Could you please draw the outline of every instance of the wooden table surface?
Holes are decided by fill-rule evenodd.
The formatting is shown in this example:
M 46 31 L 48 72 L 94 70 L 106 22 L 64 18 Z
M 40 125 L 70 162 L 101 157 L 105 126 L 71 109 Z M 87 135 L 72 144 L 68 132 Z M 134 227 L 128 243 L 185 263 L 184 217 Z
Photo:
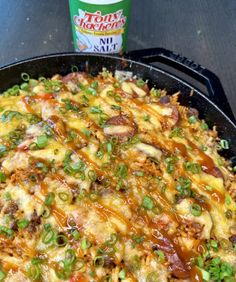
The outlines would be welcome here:
M 153 47 L 163 47 L 181 54 L 193 60 L 214 72 L 220 79 L 229 101 L 234 112 L 236 115 L 236 16 L 236 0 L 149 0 L 145 1 L 141 0 L 133 0 L 128 47 L 129 50 Z M 64 0 L 0 0 L 0 27 L 1 31 L 0 50 L 0 66 L 30 57 L 52 53 L 68 51 L 73 51 L 71 27 L 68 5 L 68 1 Z

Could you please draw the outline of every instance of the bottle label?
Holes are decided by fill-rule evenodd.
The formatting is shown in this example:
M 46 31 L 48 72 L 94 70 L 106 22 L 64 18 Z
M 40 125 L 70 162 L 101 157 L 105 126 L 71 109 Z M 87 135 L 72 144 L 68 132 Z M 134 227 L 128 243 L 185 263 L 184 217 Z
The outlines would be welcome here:
M 118 53 L 124 50 L 124 40 L 126 40 L 127 16 L 127 4 L 122 7 L 122 2 L 116 4 L 103 6 L 101 5 L 94 5 L 86 4 L 87 7 L 84 7 L 84 3 L 81 2 L 76 12 L 71 15 L 74 39 L 75 50 L 81 52 L 111 53 Z

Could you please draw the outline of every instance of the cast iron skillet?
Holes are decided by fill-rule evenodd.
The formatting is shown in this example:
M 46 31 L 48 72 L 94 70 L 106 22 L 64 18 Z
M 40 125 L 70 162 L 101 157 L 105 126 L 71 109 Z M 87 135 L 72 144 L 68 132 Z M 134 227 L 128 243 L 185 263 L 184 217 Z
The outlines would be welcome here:
M 0 93 L 12 86 L 21 82 L 21 73 L 26 72 L 32 77 L 38 78 L 40 76 L 49 77 L 57 73 L 64 75 L 71 72 L 71 66 L 76 65 L 80 71 L 86 71 L 95 75 L 105 67 L 110 71 L 121 70 L 131 71 L 139 77 L 144 79 L 148 79 L 150 86 L 155 85 L 160 88 L 164 88 L 171 94 L 181 91 L 179 100 L 181 104 L 196 108 L 200 114 L 200 118 L 204 118 L 210 127 L 216 125 L 219 133 L 220 137 L 229 141 L 230 149 L 223 152 L 224 156 L 232 161 L 232 165 L 236 165 L 236 143 L 233 141 L 236 140 L 236 122 L 233 114 L 223 90 L 222 86 L 217 76 L 205 68 L 186 58 L 170 51 L 160 48 L 132 51 L 125 55 L 126 59 L 108 55 L 101 55 L 81 53 L 65 53 L 48 55 L 29 59 L 0 68 Z M 150 64 L 155 62 L 160 62 L 173 68 L 181 74 L 184 73 L 195 79 L 196 83 L 190 84 L 179 77 Z M 204 93 L 197 88 L 197 82 L 205 85 L 208 90 Z M 193 89 L 193 95 L 189 94 Z

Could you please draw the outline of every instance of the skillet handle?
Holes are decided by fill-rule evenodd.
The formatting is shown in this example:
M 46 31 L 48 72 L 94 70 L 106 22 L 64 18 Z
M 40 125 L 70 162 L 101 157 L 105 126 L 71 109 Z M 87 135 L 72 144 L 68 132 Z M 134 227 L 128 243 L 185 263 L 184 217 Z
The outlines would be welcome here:
M 163 48 L 151 48 L 149 49 L 137 50 L 131 51 L 126 54 L 126 57 L 132 60 L 150 64 L 150 63 L 159 62 L 174 68 L 181 72 L 186 74 L 205 85 L 208 91 L 207 95 L 210 100 L 214 103 L 233 121 L 235 120 L 232 110 L 229 104 L 226 96 L 222 86 L 218 77 L 212 72 L 191 60 L 174 52 L 167 50 Z

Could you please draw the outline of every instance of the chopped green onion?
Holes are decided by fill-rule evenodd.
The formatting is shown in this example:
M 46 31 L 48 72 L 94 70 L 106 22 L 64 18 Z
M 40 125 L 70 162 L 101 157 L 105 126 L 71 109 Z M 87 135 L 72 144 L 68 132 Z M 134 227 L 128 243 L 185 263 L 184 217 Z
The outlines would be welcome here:
M 1 121 L 4 122 L 8 122 L 12 120 L 14 118 L 18 119 L 22 118 L 22 114 L 16 111 L 6 111 L 2 114 L 1 119 Z
M 113 105 L 112 104 L 111 109 L 116 110 L 121 110 L 121 107 L 117 105 Z
M 43 218 L 48 218 L 49 217 L 51 213 L 50 209 L 46 206 L 44 206 L 44 209 L 42 215 Z
M 143 120 L 146 121 L 150 121 L 151 116 L 149 115 L 144 115 Z
M 230 205 L 231 203 L 231 196 L 230 195 L 226 195 L 225 198 L 225 203 L 226 205 Z
M 55 244 L 59 247 L 63 247 L 67 245 L 68 241 L 67 237 L 63 234 L 60 234 L 56 235 L 56 236 L 54 240 Z
M 29 82 L 30 86 L 34 87 L 34 86 L 38 85 L 38 81 L 35 79 L 30 79 Z
M 103 113 L 102 109 L 98 106 L 94 106 L 90 107 L 90 113 L 96 114 L 100 114 Z
M 67 249 L 65 253 L 65 258 L 64 263 L 65 261 L 65 265 L 73 265 L 71 264 L 75 263 L 76 259 L 76 255 L 74 250 L 72 249 Z
M 88 173 L 88 177 L 92 182 L 96 181 L 97 177 L 97 175 L 95 171 L 93 170 L 89 170 Z
M 96 267 L 101 266 L 99 267 L 103 267 L 104 263 L 104 257 L 102 256 L 96 256 L 94 259 L 94 266 Z
M 0 183 L 5 183 L 6 181 L 6 177 L 5 173 L 4 173 L 0 171 Z
M 122 179 L 126 179 L 128 175 L 128 168 L 126 164 L 119 164 L 116 171 L 116 176 L 117 176 Z
M 37 265 L 42 263 L 44 261 L 42 259 L 38 257 L 35 257 L 31 259 L 31 262 L 33 265 Z
M 78 72 L 79 70 L 77 66 L 75 65 L 71 65 L 71 72 Z
M 20 89 L 26 91 L 29 89 L 29 84 L 25 82 L 24 84 L 23 82 L 20 86 Z
M 86 129 L 83 129 L 81 130 L 83 134 L 87 137 L 90 137 L 91 133 L 91 131 L 85 128 Z
M 25 219 L 22 219 L 18 221 L 17 224 L 19 229 L 23 229 L 27 227 L 29 224 L 29 220 Z
M 193 115 L 188 118 L 188 122 L 191 124 L 193 124 L 197 122 L 197 120 L 196 116 Z
M 96 89 L 95 89 L 91 87 L 89 87 L 88 89 L 87 87 L 86 93 L 92 95 L 92 96 L 96 96 L 97 92 Z
M 209 185 L 206 185 L 205 187 L 208 191 L 212 191 L 213 189 L 213 187 Z
M 110 239 L 105 242 L 106 245 L 111 246 L 115 245 L 118 240 L 118 235 L 116 233 L 112 233 L 110 236 Z
M 208 123 L 203 122 L 201 125 L 201 128 L 204 130 L 208 130 L 209 128 L 207 124 Z
M 205 270 L 202 268 L 198 267 L 198 268 L 201 272 L 203 281 L 207 281 L 206 282 L 210 281 L 210 273 Z
M 197 216 L 197 217 L 201 215 L 202 211 L 201 206 L 195 203 L 191 205 L 190 210 L 192 214 L 192 215 Z
M 229 149 L 229 142 L 227 140 L 223 139 L 220 140 L 220 145 L 222 149 Z
M 42 149 L 45 148 L 48 144 L 48 137 L 45 135 L 40 135 L 42 136 L 38 136 L 37 139 L 36 143 L 38 148 Z
M 184 169 L 193 173 L 193 174 L 197 174 L 201 172 L 201 167 L 198 163 L 186 162 L 184 164 Z
M 184 136 L 183 129 L 179 127 L 175 127 L 177 128 L 174 128 L 171 132 L 169 136 L 170 138 L 175 137 L 183 138 Z
M 210 246 L 211 246 L 213 250 L 218 251 L 218 245 L 217 241 L 213 240 L 210 240 Z
M 154 97 L 159 98 L 161 94 L 160 91 L 160 90 L 153 88 L 150 90 L 150 95 Z
M 145 81 L 144 81 L 141 79 L 140 79 L 136 81 L 136 85 L 139 87 L 142 87 L 146 84 Z
M 91 83 L 91 87 L 96 89 L 98 86 L 98 81 L 94 81 Z
M 0 233 L 2 233 L 7 236 L 10 237 L 12 237 L 14 235 L 14 231 L 12 229 L 2 225 L 0 225 Z
M 48 230 L 51 229 L 51 224 L 50 223 L 46 223 L 45 225 L 44 223 L 44 230 Z
M 154 206 L 154 202 L 152 198 L 148 196 L 146 196 L 143 198 L 142 205 L 143 207 L 148 210 L 152 210 Z
M 122 100 L 122 99 L 118 94 L 114 96 L 114 100 L 117 102 L 121 102 Z
M 6 276 L 5 271 L 4 273 L 1 269 L 0 271 L 0 281 L 3 281 L 4 280 Z
M 42 238 L 42 242 L 45 244 L 48 244 L 52 242 L 52 240 L 53 242 L 55 237 L 55 233 L 52 229 L 48 229 L 47 231 L 46 229 L 46 233 L 45 231 Z
M 171 174 L 174 172 L 174 164 L 172 162 L 168 162 L 167 165 L 167 171 L 170 175 Z
M 30 77 L 29 74 L 25 73 L 21 73 L 21 76 L 22 80 L 27 81 L 29 81 Z
M 118 277 L 122 280 L 126 278 L 126 272 L 123 268 L 119 273 Z
M 58 196 L 60 199 L 61 200 L 65 202 L 66 202 L 70 199 L 70 195 L 66 192 L 60 192 L 59 191 Z
M 41 274 L 40 268 L 39 265 L 31 265 L 28 269 L 27 274 L 30 279 L 34 280 L 38 280 L 40 278 Z
M 73 230 L 71 234 L 74 240 L 77 241 L 79 240 L 80 236 L 80 232 L 76 229 L 74 230 Z
M 164 262 L 165 260 L 165 256 L 164 252 L 160 250 L 157 250 L 153 252 L 159 257 L 159 258 L 161 262 Z
M 146 282 L 155 282 L 160 281 L 160 278 L 158 273 L 153 271 L 154 272 L 151 272 L 147 275 L 146 280 Z
M 145 173 L 142 171 L 135 171 L 134 174 L 135 175 L 139 177 L 143 177 Z
M 55 194 L 52 192 L 50 192 L 45 199 L 45 202 L 44 202 L 46 206 L 51 206 L 54 201 L 55 197 Z
M 108 154 L 110 155 L 112 153 L 113 149 L 112 143 L 110 142 L 109 141 L 106 145 Z
M 119 88 L 121 86 L 120 82 L 115 82 L 113 86 L 116 88 Z
M 81 248 L 84 250 L 88 249 L 89 247 L 90 249 L 91 244 L 85 237 L 83 240 L 82 238 L 81 244 Z
M 2 157 L 3 156 L 6 151 L 7 153 L 7 147 L 5 145 L 1 144 L 0 145 L 0 157 Z

